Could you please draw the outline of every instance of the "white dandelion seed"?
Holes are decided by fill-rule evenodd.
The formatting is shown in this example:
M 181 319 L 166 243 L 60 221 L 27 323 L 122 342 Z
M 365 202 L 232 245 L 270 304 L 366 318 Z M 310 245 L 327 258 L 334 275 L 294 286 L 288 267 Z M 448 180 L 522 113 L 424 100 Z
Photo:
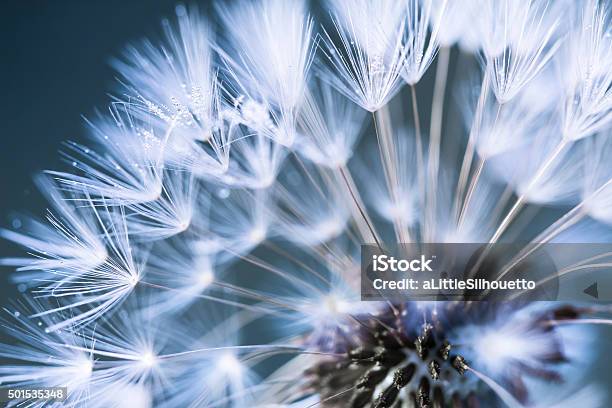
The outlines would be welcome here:
M 114 66 L 120 73 L 125 84 L 125 95 L 121 98 L 132 107 L 135 115 L 146 121 L 151 121 L 163 129 L 172 128 L 175 133 L 183 134 L 194 139 L 207 140 L 216 120 L 215 114 L 216 76 L 213 66 L 213 54 L 210 46 L 212 39 L 208 25 L 197 9 L 188 10 L 182 5 L 175 8 L 179 26 L 175 29 L 166 19 L 163 25 L 166 41 L 162 47 L 158 47 L 149 42 L 127 48 L 123 59 L 114 60 Z
M 205 320 L 185 321 L 184 324 L 197 327 L 197 337 L 193 337 L 194 330 L 185 331 L 189 336 L 186 342 L 191 352 L 184 354 L 177 353 L 168 357 L 176 361 L 177 369 L 172 378 L 172 388 L 178 392 L 173 392 L 164 405 L 169 407 L 178 406 L 243 406 L 253 404 L 256 392 L 253 387 L 257 387 L 260 380 L 252 366 L 258 363 L 257 348 L 241 347 L 236 334 L 250 320 L 247 316 L 242 320 L 237 316 L 227 316 L 221 311 L 211 306 L 208 310 Z
M 384 154 L 392 159 L 388 162 L 392 165 L 387 167 L 380 162 L 380 157 L 375 154 L 368 153 L 359 167 L 358 172 L 364 178 L 372 178 L 371 182 L 363 185 L 365 199 L 375 212 L 394 224 L 398 238 L 402 237 L 402 242 L 409 242 L 410 229 L 414 227 L 422 212 L 418 198 L 415 193 L 418 189 L 416 174 L 416 160 L 415 147 L 412 142 L 414 135 L 404 127 L 396 130 L 388 146 L 389 150 Z M 403 166 L 397 166 L 398 160 L 403 162 Z M 372 168 L 377 173 L 372 177 Z M 376 147 L 371 147 L 372 151 Z
M 152 310 L 151 315 L 170 313 L 177 313 L 201 299 L 203 295 L 213 288 L 215 282 L 219 277 L 221 267 L 215 264 L 216 253 L 198 249 L 205 244 L 201 241 L 196 241 L 194 237 L 185 237 L 180 235 L 170 240 L 160 241 L 151 252 L 146 264 L 147 282 L 170 289 L 157 292 L 153 295 L 149 306 Z M 171 270 L 171 277 L 168 276 Z
M 438 33 L 441 25 L 445 24 L 444 17 L 447 5 L 447 1 L 443 1 L 435 7 L 432 1 L 408 0 L 406 3 L 406 33 L 404 39 L 402 40 L 404 48 L 402 52 L 405 62 L 402 68 L 402 76 L 407 83 L 412 86 L 418 83 L 434 59 L 438 50 Z M 430 21 L 434 21 L 434 24 L 430 27 Z
M 561 141 L 559 137 L 559 130 L 550 125 L 540 129 L 538 135 L 533 142 L 513 151 L 510 151 L 503 156 L 498 156 L 494 162 L 493 166 L 501 166 L 497 173 L 503 177 L 507 177 L 508 182 L 514 186 L 520 197 L 529 202 L 544 203 L 571 203 L 576 201 L 579 196 L 582 183 L 582 162 L 580 152 L 576 149 L 567 149 L 562 152 L 556 152 Z M 528 158 L 525 166 L 517 167 L 513 165 L 516 155 L 523 155 Z M 553 154 L 557 160 L 552 163 L 548 162 Z
M 167 143 L 164 153 L 164 160 L 168 168 L 175 170 L 188 172 L 202 179 L 215 181 L 226 175 L 229 167 L 229 158 L 232 138 L 238 138 L 242 136 L 232 118 L 226 118 L 225 109 L 221 104 L 218 94 L 215 98 L 215 115 L 219 116 L 208 134 L 202 139 L 173 132 Z
M 68 387 L 69 392 L 65 403 L 73 405 L 88 398 L 93 371 L 94 359 L 91 349 L 92 344 L 80 336 L 78 330 L 69 329 L 60 331 L 50 332 L 45 327 L 53 326 L 55 322 L 54 318 L 50 316 L 43 316 L 39 318 L 28 317 L 29 314 L 35 314 L 42 310 L 44 303 L 37 303 L 31 300 L 28 306 L 19 308 L 12 312 L 7 309 L 3 310 L 2 323 L 11 329 L 8 334 L 14 340 L 9 344 L 0 344 L 0 356 L 11 360 L 12 364 L 3 364 L 0 368 L 0 382 L 3 386 L 9 384 L 16 387 Z M 36 406 L 43 406 L 45 402 L 38 402 Z
M 488 21 L 493 24 L 493 33 L 488 32 L 482 33 L 485 39 L 502 37 L 496 41 L 485 42 L 486 73 L 491 81 L 492 88 L 499 103 L 503 104 L 515 97 L 521 89 L 537 75 L 554 55 L 561 45 L 561 39 L 557 33 L 561 22 L 561 15 L 555 16 L 556 10 L 552 11 L 552 6 L 548 0 L 540 1 L 528 1 L 526 5 L 510 0 L 498 2 L 487 2 L 484 9 L 493 8 L 487 12 L 495 16 Z M 501 50 L 495 49 L 500 44 L 508 44 Z
M 272 213 L 269 208 L 270 192 L 263 190 L 248 191 L 242 190 L 235 190 L 230 193 L 228 197 L 218 198 L 211 204 L 209 221 L 208 225 L 209 231 L 223 242 L 223 250 L 228 251 L 231 259 L 236 254 L 248 253 L 268 238 L 272 219 Z
M 591 135 L 608 126 L 612 117 L 612 74 L 609 68 L 612 61 L 612 30 L 609 23 L 610 19 L 608 6 L 597 1 L 588 1 L 583 8 L 578 8 L 577 24 L 570 34 L 565 60 L 567 67 L 565 79 L 565 94 L 562 120 L 564 137 L 569 140 L 577 140 Z
M 227 172 L 221 177 L 221 181 L 225 184 L 232 187 L 256 189 L 264 189 L 269 187 L 274 183 L 287 154 L 285 147 L 260 133 L 249 133 L 240 135 L 238 131 L 231 143 L 231 161 Z
M 49 271 L 51 276 L 41 280 L 40 288 L 35 290 L 36 295 L 57 300 L 59 305 L 38 313 L 34 316 L 42 316 L 72 309 L 73 313 L 64 320 L 46 328 L 50 331 L 54 331 L 70 325 L 81 325 L 95 320 L 124 301 L 138 283 L 141 277 L 142 265 L 140 259 L 135 259 L 135 250 L 132 246 L 128 234 L 125 213 L 122 207 L 112 208 L 103 206 L 99 210 L 91 200 L 88 206 L 97 219 L 100 237 L 105 244 L 108 255 L 100 264 L 93 268 L 83 264 L 65 265 Z M 142 249 L 136 254 L 140 257 L 145 257 L 146 251 Z
M 192 173 L 182 172 L 168 172 L 164 178 L 161 196 L 156 200 L 139 204 L 134 204 L 127 206 L 127 217 L 130 233 L 142 240 L 157 240 L 181 233 L 187 229 L 191 222 L 198 194 L 198 187 Z
M 372 112 L 376 111 L 386 104 L 399 90 L 401 85 L 400 76 L 403 65 L 403 33 L 405 25 L 402 8 L 400 2 L 385 2 L 385 7 L 374 1 L 365 0 L 356 7 L 350 2 L 332 2 L 332 19 L 335 31 L 333 34 L 324 29 L 321 50 L 324 57 L 319 66 L 321 78 L 362 108 Z M 336 33 L 340 40 L 339 46 L 332 38 Z
M 543 159 L 524 185 L 523 191 L 506 214 L 490 241 L 496 242 L 523 208 L 528 194 L 541 185 L 542 180 L 556 167 L 564 165 L 559 163 L 564 156 L 571 155 L 577 141 L 590 137 L 597 132 L 606 128 L 610 116 L 609 95 L 609 71 L 602 67 L 607 66 L 606 59 L 610 57 L 610 40 L 607 27 L 608 16 L 606 6 L 596 1 L 590 1 L 576 11 L 579 13 L 578 21 L 570 34 L 569 48 L 566 54 L 566 63 L 568 78 L 564 96 L 562 100 L 560 137 L 554 147 L 549 148 L 545 159 Z M 574 189 L 571 182 L 568 190 Z
M 313 21 L 310 17 L 303 1 L 287 2 L 276 0 L 259 0 L 255 2 L 241 2 L 230 7 L 218 5 L 217 11 L 226 27 L 228 36 L 222 44 L 228 45 L 216 50 L 222 55 L 230 80 L 234 81 L 235 98 L 243 97 L 270 106 L 275 110 L 271 114 L 276 120 L 277 128 L 273 135 L 281 144 L 291 146 L 295 138 L 294 124 L 296 111 L 301 103 L 313 55 Z
M 38 271 L 53 270 L 63 268 L 95 268 L 105 261 L 108 255 L 104 242 L 98 234 L 98 227 L 96 218 L 88 210 L 81 207 L 72 207 L 70 198 L 62 195 L 55 184 L 47 177 L 41 176 L 37 179 L 37 184 L 47 197 L 52 207 L 49 211 L 47 218 L 48 224 L 32 219 L 26 221 L 20 232 L 0 229 L 0 236 L 5 239 L 29 248 L 32 254 L 30 258 L 12 258 L 0 260 L 0 264 L 18 266 L 20 271 Z M 28 280 L 17 275 L 17 280 Z
M 345 166 L 350 158 L 363 128 L 365 120 L 366 112 L 348 100 L 326 83 L 319 80 L 314 82 L 306 94 L 304 102 L 297 121 L 301 136 L 296 143 L 296 149 L 309 160 L 319 165 L 332 168 Z
M 163 147 L 165 143 L 165 137 L 157 135 L 143 123 L 139 123 L 130 113 L 127 107 L 115 104 L 110 110 L 109 118 L 100 116 L 98 121 L 88 123 L 92 130 L 92 138 L 98 146 L 90 148 L 70 142 L 64 155 L 67 161 L 73 165 L 72 173 L 57 171 L 48 171 L 65 190 L 76 192 L 85 191 L 94 199 L 105 197 L 103 201 L 113 204 L 120 204 L 128 202 L 144 202 L 156 199 L 161 194 L 162 180 Z M 97 153 L 96 148 L 102 148 L 103 152 Z
M 336 179 L 327 172 L 316 169 L 311 166 L 301 168 L 297 165 L 286 170 L 282 181 L 275 185 L 275 201 L 278 208 L 275 212 L 275 223 L 274 227 L 278 234 L 297 244 L 310 246 L 326 242 L 339 236 L 344 232 L 350 217 L 350 209 L 345 203 Z

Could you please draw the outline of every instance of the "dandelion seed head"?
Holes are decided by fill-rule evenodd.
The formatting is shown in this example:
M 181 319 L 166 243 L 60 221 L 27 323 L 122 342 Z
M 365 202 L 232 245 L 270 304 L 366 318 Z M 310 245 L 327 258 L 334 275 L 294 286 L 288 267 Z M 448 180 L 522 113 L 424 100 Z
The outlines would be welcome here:
M 121 82 L 109 109 L 88 119 L 89 142 L 65 144 L 62 169 L 48 172 L 37 181 L 50 205 L 46 217 L 10 216 L 11 229 L 0 229 L 0 237 L 26 248 L 26 254 L 2 259 L 0 265 L 13 267 L 19 295 L 18 305 L 6 306 L 0 348 L 0 383 L 23 388 L 69 386 L 68 406 L 190 407 L 301 406 L 465 406 L 596 404 L 602 394 L 594 387 L 575 393 L 588 380 L 590 359 L 601 354 L 594 332 L 575 328 L 608 323 L 610 310 L 574 302 L 524 302 L 413 301 L 409 299 L 361 299 L 361 245 L 370 244 L 385 250 L 400 243 L 609 242 L 612 219 L 610 112 L 610 38 L 607 4 L 593 0 L 572 4 L 545 0 L 515 1 L 324 1 L 314 7 L 307 1 L 257 0 L 215 4 L 210 13 L 179 5 L 174 18 L 162 21 L 163 39 L 132 44 L 114 64 Z M 509 273 L 530 255 L 501 269 L 487 265 L 487 273 Z M 609 253 L 582 262 L 608 264 Z M 569 275 L 577 271 L 569 267 L 558 272 Z

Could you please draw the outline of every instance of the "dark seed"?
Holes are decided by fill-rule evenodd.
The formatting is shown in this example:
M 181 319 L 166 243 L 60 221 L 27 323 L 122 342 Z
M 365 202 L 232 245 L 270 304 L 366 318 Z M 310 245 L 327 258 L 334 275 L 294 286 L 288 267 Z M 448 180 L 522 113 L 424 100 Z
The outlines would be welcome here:
M 432 360 L 428 365 L 428 369 L 431 377 L 434 381 L 439 379 L 440 371 L 440 367 L 439 363 L 435 360 Z
M 413 362 L 395 371 L 394 376 L 393 382 L 396 387 L 401 388 L 405 387 L 409 383 L 413 376 L 416 369 L 416 366 Z
M 417 354 L 422 360 L 426 359 L 428 354 L 428 350 L 426 345 L 425 342 L 422 337 L 419 336 L 415 341 L 414 343 Z
M 419 386 L 417 393 L 417 406 L 420 408 L 430 408 L 429 391 L 429 382 L 426 377 L 422 377 Z
M 373 388 L 385 378 L 388 372 L 388 368 L 381 365 L 376 365 L 368 370 L 358 381 L 356 387 L 359 388 Z
M 391 385 L 384 390 L 379 396 L 374 404 L 374 408 L 388 408 L 392 406 L 396 399 L 399 393 L 399 389 L 393 385 Z
M 463 375 L 465 371 L 469 368 L 465 360 L 462 356 L 457 355 L 452 358 L 451 363 L 452 365 L 460 375 Z
M 444 341 L 443 345 L 440 348 L 438 352 L 439 356 L 443 359 L 446 360 L 449 358 L 449 354 L 452 347 L 450 343 L 448 341 Z

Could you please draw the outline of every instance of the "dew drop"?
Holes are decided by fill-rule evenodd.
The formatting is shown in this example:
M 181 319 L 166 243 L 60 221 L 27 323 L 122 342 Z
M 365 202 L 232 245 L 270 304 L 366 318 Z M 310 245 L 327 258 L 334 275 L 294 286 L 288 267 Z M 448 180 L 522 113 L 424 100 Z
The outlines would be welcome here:
M 180 17 L 186 16 L 187 12 L 186 7 L 183 5 L 181 4 L 177 6 L 176 7 L 175 11 L 177 16 Z
M 230 193 L 229 189 L 223 188 L 221 189 L 219 189 L 217 193 L 217 196 L 222 199 L 227 199 L 225 198 L 229 197 Z
M 13 219 L 11 224 L 14 229 L 17 229 L 21 228 L 22 224 L 21 220 L 17 218 L 16 218 L 14 219 Z

